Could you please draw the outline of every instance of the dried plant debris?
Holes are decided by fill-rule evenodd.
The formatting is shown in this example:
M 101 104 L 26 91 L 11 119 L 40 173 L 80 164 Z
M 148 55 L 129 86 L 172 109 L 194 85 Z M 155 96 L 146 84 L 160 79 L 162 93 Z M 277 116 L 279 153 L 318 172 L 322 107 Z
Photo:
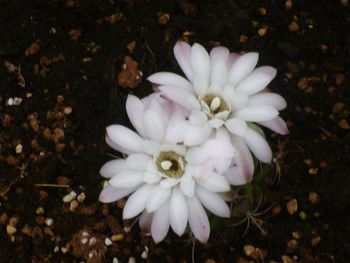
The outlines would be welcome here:
M 118 85 L 119 85 L 124 88 L 136 88 L 139 84 L 141 82 L 142 72 L 137 68 L 138 64 L 138 63 L 128 56 L 127 55 L 124 59 L 124 63 L 122 66 L 122 70 L 118 75 Z

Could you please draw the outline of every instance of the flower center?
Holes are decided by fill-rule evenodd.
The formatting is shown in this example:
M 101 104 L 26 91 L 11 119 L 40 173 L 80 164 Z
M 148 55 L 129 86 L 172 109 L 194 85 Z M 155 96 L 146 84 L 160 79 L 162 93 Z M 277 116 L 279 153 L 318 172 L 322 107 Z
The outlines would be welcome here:
M 168 151 L 166 152 L 161 152 L 158 156 L 156 160 L 156 163 L 159 171 L 171 178 L 180 178 L 184 175 L 186 163 L 183 157 L 172 151 Z
M 223 99 L 219 96 L 218 96 L 211 94 L 206 94 L 202 99 L 203 102 L 207 105 L 209 110 L 208 114 L 213 115 L 213 116 L 220 112 L 227 111 L 229 110 L 229 108 Z

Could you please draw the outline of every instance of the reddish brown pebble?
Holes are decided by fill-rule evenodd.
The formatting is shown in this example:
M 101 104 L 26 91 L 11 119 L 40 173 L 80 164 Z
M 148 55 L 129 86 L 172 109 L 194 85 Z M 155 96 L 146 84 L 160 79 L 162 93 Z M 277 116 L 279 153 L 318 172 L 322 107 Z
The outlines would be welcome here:
M 319 202 L 319 198 L 318 194 L 314 192 L 310 192 L 309 195 L 309 201 L 314 204 L 318 203 Z
M 35 54 L 40 48 L 41 47 L 37 44 L 39 43 L 33 42 L 25 51 L 25 55 L 28 56 Z
M 290 200 L 287 204 L 287 210 L 290 215 L 292 215 L 297 212 L 298 208 L 298 204 L 296 199 L 294 199 Z

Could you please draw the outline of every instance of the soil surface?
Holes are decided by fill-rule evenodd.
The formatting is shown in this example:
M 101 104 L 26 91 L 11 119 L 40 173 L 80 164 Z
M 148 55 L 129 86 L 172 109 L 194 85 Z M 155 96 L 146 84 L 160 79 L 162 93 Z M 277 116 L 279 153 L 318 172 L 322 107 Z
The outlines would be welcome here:
M 350 138 L 349 104 L 350 100 L 350 3 L 346 0 L 287 0 L 269 1 L 223 0 L 219 1 L 179 0 L 162 1 L 158 0 L 54 0 L 8 1 L 0 0 L 0 259 L 1 263 L 22 262 L 115 262 L 241 262 L 321 262 L 349 263 L 350 249 L 350 176 L 349 172 Z M 180 71 L 171 51 L 177 39 L 200 43 L 208 49 L 218 45 L 223 45 L 236 52 L 255 51 L 260 53 L 259 65 L 270 65 L 278 68 L 278 75 L 270 85 L 271 90 L 283 95 L 289 107 L 280 114 L 288 123 L 290 135 L 280 136 L 267 131 L 267 137 L 274 150 L 274 164 L 258 166 L 254 182 L 240 191 L 251 197 L 233 203 L 235 218 L 225 222 L 212 218 L 212 233 L 207 245 L 200 244 L 187 234 L 180 238 L 172 233 L 157 246 L 149 236 L 144 235 L 134 221 L 122 222 L 121 215 L 124 200 L 107 205 L 97 202 L 104 180 L 99 174 L 99 168 L 116 153 L 106 146 L 104 139 L 106 126 L 114 123 L 129 124 L 125 110 L 126 95 L 132 93 L 141 97 L 153 91 L 145 78 L 157 71 Z

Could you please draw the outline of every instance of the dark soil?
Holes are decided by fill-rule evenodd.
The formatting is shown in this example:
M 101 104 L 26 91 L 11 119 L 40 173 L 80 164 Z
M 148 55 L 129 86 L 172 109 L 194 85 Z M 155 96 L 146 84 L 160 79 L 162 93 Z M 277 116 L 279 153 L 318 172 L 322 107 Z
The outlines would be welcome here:
M 188 262 L 225 262 L 349 262 L 350 250 L 350 177 L 349 170 L 350 140 L 349 125 L 350 79 L 350 3 L 346 0 L 295 1 L 239 0 L 206 1 L 184 0 L 158 1 L 134 0 L 58 0 L 2 1 L 0 12 L 0 257 L 1 263 L 20 262 L 117 262 L 134 262 Z M 134 222 L 123 222 L 121 218 L 122 201 L 109 205 L 100 204 L 97 198 L 104 182 L 98 171 L 102 164 L 112 157 L 107 154 L 115 154 L 104 143 L 105 127 L 113 122 L 128 125 L 124 104 L 128 92 L 143 96 L 151 92 L 151 87 L 145 78 L 156 71 L 180 71 L 172 54 L 172 48 L 178 39 L 200 43 L 209 49 L 218 44 L 226 46 L 232 51 L 259 51 L 260 63 L 277 67 L 278 75 L 269 87 L 286 98 L 289 107 L 281 113 L 291 129 L 289 136 L 277 136 L 267 131 L 268 138 L 275 151 L 275 162 L 262 177 L 258 168 L 256 185 L 260 190 L 255 195 L 255 202 L 243 211 L 249 215 L 245 222 L 233 227 L 234 221 L 214 225 L 208 245 L 194 244 L 188 234 L 180 238 L 171 233 L 159 246 L 143 234 Z M 105 238 L 109 238 L 113 241 L 106 247 Z M 85 238 L 87 243 L 77 242 Z

